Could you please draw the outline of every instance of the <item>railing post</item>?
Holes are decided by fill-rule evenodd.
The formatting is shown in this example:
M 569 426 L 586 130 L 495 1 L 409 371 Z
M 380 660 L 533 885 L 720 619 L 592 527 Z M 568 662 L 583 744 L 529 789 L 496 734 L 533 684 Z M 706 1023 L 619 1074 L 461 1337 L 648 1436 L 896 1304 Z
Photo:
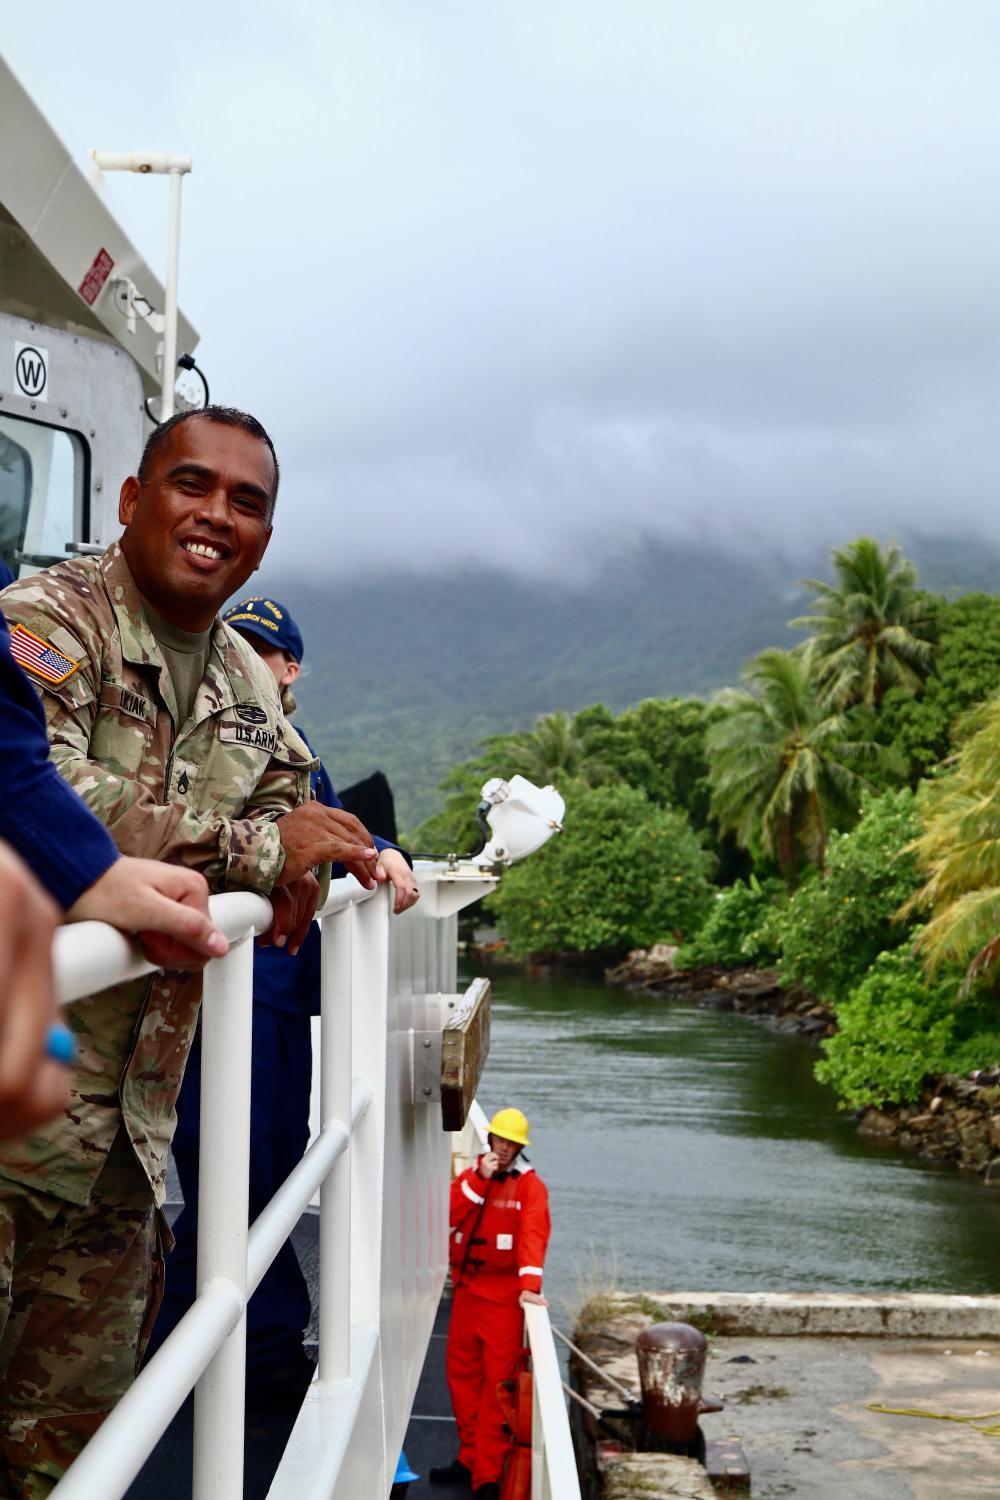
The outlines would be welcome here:
M 561 1376 L 547 1308 L 537 1304 L 528 1304 L 525 1309 L 526 1333 L 532 1360 L 532 1429 L 531 1500 L 580 1500 L 580 1487 L 567 1411 L 563 1394 Z
M 372 1080 L 373 1102 L 352 1141 L 352 1165 L 355 1179 L 352 1197 L 352 1314 L 361 1321 L 378 1324 L 381 1312 L 382 1244 L 382 1216 L 385 1187 L 385 1159 L 384 1155 L 388 1042 L 387 1025 L 388 956 L 390 896 L 385 889 L 357 906 L 354 915 L 352 995 L 356 1008 L 357 1035 L 355 1039 L 356 1071 Z
M 351 1199 L 352 1149 L 350 1144 L 320 1188 L 319 1377 L 323 1383 L 350 1377 L 351 1309 Z M 322 919 L 321 986 L 321 1094 L 320 1124 L 323 1129 L 333 1120 L 341 1120 L 351 1130 L 353 1063 L 352 949 L 354 906 L 348 906 Z
M 531 1500 L 548 1500 L 549 1490 L 542 1414 L 540 1402 L 539 1384 L 536 1374 L 532 1381 L 532 1417 L 531 1440 L 532 1457 L 531 1464 Z M 528 1335 L 526 1330 L 524 1342 L 528 1343 Z
M 253 964 L 253 933 L 235 942 L 226 958 L 209 965 L 205 972 L 202 1014 L 202 1061 L 199 1220 L 197 1279 L 199 1293 L 211 1279 L 222 1277 L 233 1283 L 245 1303 L 246 1289 Z M 193 1500 L 243 1500 L 246 1309 L 206 1369 L 195 1390 Z

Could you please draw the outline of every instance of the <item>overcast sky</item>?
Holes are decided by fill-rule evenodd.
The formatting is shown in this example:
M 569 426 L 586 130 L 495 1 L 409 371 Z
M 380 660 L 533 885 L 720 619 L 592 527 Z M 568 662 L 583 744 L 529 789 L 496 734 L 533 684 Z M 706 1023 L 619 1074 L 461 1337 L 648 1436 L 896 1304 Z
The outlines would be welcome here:
M 213 0 L 112 11 L 48 0 L 0 21 L 0 36 L 27 84 L 44 89 L 65 132 L 86 146 L 190 150 L 196 170 L 185 186 L 180 302 L 201 332 L 200 354 L 216 399 L 251 408 L 274 433 L 285 475 L 273 563 L 348 570 L 475 557 L 530 571 L 569 571 L 647 533 L 726 540 L 841 540 L 860 529 L 1000 530 L 1000 7 L 995 0 L 286 0 L 279 5 Z M 114 188 L 147 258 L 162 270 L 167 196 L 162 180 L 116 178 Z

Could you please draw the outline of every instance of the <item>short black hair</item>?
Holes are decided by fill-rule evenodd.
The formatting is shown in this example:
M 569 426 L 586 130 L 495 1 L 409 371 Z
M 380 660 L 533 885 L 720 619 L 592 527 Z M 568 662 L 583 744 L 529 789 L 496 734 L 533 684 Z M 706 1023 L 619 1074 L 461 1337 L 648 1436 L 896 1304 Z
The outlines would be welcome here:
M 272 513 L 276 500 L 280 473 L 278 461 L 273 441 L 263 425 L 252 415 L 236 408 L 220 405 L 209 405 L 196 410 L 178 412 L 154 428 L 147 440 L 138 467 L 137 476 L 141 484 L 146 481 L 150 467 L 170 432 L 177 427 L 190 421 L 202 419 L 229 426 L 240 428 L 267 445 L 272 458 L 275 476 L 274 489 L 271 502 Z

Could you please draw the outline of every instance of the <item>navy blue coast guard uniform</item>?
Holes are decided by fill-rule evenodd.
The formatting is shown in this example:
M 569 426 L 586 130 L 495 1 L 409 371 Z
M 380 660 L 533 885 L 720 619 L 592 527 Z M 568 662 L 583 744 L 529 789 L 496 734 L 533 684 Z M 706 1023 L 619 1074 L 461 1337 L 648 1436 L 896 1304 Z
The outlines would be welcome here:
M 51 763 L 44 712 L 38 694 L 11 655 L 8 625 L 0 612 L 0 836 L 12 846 L 51 895 L 66 910 L 120 857 L 110 834 Z
M 275 947 L 256 948 L 254 962 L 249 1218 L 252 1224 L 302 1156 L 308 1143 L 311 1072 L 311 1016 L 319 1014 L 321 938 L 315 923 L 296 956 Z M 200 1031 L 191 1051 L 177 1107 L 179 1124 L 171 1146 L 186 1205 L 173 1227 L 176 1241 L 167 1263 L 164 1296 L 147 1357 L 157 1349 L 193 1301 L 196 1289 L 196 1265 L 201 1069 Z M 308 1288 L 292 1244 L 286 1241 L 247 1306 L 247 1370 L 264 1376 L 281 1361 L 299 1355 L 312 1308 Z M 343 806 L 323 765 L 311 778 L 317 800 L 335 809 Z M 377 850 L 399 847 L 387 840 L 372 836 Z M 334 866 L 333 876 L 344 875 L 343 867 Z

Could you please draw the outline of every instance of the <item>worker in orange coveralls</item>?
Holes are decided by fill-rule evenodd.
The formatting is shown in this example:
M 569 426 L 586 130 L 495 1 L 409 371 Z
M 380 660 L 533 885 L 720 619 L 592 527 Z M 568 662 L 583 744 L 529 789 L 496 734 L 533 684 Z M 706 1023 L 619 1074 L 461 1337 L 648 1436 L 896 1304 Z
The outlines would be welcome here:
M 524 1304 L 548 1305 L 541 1293 L 544 1257 L 551 1231 L 547 1189 L 530 1165 L 516 1162 L 523 1147 L 529 1144 L 527 1118 L 516 1108 L 501 1109 L 489 1123 L 489 1149 L 452 1184 L 450 1215 L 450 1267 L 455 1290 L 447 1348 L 447 1378 L 459 1435 L 459 1456 L 445 1467 L 430 1469 L 431 1483 L 450 1484 L 470 1483 L 476 1500 L 499 1500 L 503 1469 L 510 1447 L 496 1393 L 497 1384 L 514 1377 L 523 1340 Z

